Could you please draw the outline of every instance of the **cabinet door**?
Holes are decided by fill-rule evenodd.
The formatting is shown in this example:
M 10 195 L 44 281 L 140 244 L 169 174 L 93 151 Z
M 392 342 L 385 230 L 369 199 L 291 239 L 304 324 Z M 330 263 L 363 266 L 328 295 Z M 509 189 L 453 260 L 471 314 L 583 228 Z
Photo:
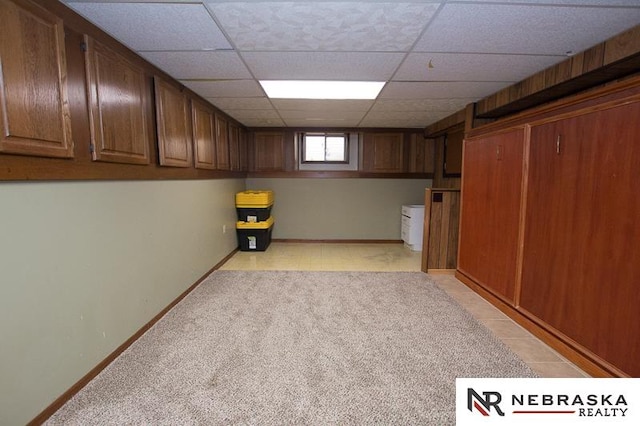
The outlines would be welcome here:
M 215 127 L 213 114 L 209 108 L 203 104 L 197 101 L 192 101 L 192 123 L 194 146 L 195 167 L 201 169 L 216 169 L 216 160 L 215 139 L 214 135 Z
M 410 136 L 410 143 L 409 166 L 408 171 L 411 173 L 434 173 L 435 157 L 435 146 L 434 139 L 427 139 L 420 133 L 412 133 Z
M 363 143 L 363 170 L 374 172 L 403 172 L 403 157 L 404 133 L 365 133 Z
M 638 188 L 640 168 L 640 102 L 532 127 L 521 295 L 521 306 L 581 345 L 633 377 L 640 377 L 640 323 L 637 312 L 640 305 L 640 198 Z
M 280 132 L 257 132 L 254 134 L 254 138 L 255 167 L 256 171 L 279 171 L 284 170 L 284 134 Z
M 86 53 L 87 83 L 89 99 L 91 137 L 93 150 L 93 159 L 97 161 L 138 164 L 148 164 L 150 160 L 149 152 L 150 138 L 148 127 L 148 112 L 151 108 L 148 102 L 150 88 L 143 70 L 109 48 L 85 35 Z
M 518 129 L 513 131 L 466 140 L 464 144 L 464 156 L 462 180 L 462 208 L 461 212 L 458 269 L 489 290 L 511 303 L 514 302 L 521 200 L 523 168 L 524 129 Z
M 189 125 L 189 101 L 185 94 L 174 86 L 156 77 L 155 82 L 155 95 L 158 141 L 159 161 L 162 166 L 184 167 L 190 167 L 192 163 L 191 136 Z
M 231 170 L 236 171 L 241 170 L 240 155 L 240 135 L 238 126 L 230 123 L 229 128 L 229 140 L 230 160 L 230 164 Z
M 18 1 L 1 0 L 0 8 L 0 152 L 53 157 L 73 157 L 73 146 L 66 80 L 66 64 L 63 21 L 47 11 L 27 1 Z
M 215 116 L 216 146 L 217 169 L 222 170 L 231 170 L 230 150 L 228 130 L 228 123 L 225 118 L 216 114 Z

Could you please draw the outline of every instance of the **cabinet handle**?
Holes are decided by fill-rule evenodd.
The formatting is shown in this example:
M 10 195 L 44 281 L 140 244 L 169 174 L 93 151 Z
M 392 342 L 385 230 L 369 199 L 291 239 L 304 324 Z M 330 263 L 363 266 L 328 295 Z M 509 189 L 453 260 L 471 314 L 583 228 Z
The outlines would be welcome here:
M 561 136 L 560 134 L 559 134 L 557 135 L 556 144 L 556 152 L 559 156 L 560 152 Z

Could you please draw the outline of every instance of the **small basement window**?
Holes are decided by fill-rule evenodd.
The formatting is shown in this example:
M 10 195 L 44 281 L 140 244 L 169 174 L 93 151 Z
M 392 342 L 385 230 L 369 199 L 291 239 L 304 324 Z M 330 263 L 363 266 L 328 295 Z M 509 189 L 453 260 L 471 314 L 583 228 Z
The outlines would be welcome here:
M 349 139 L 346 134 L 320 133 L 304 133 L 302 139 L 302 163 L 349 163 Z

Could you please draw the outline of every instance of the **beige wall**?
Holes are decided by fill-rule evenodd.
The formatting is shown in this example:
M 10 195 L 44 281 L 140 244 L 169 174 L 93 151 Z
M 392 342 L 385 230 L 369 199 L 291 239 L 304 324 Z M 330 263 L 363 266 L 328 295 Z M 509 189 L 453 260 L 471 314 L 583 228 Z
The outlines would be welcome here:
M 236 247 L 234 194 L 245 187 L 244 178 L 235 180 L 35 183 L 0 183 L 0 425 L 24 424 L 39 413 Z M 222 225 L 227 225 L 227 234 L 222 234 Z
M 423 179 L 334 179 L 248 178 L 247 189 L 271 189 L 275 191 L 275 203 L 272 211 L 275 221 L 273 238 L 288 239 L 368 239 L 401 240 L 401 205 L 406 204 L 424 204 L 424 189 L 431 186 L 431 180 Z

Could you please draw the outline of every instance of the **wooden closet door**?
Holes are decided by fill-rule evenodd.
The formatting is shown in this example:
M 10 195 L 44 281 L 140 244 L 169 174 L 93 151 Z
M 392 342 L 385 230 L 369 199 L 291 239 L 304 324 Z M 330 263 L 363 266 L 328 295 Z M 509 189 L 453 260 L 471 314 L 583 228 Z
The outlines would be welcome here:
M 533 127 L 531 133 L 530 170 L 524 243 L 521 306 L 536 316 L 631 376 L 640 377 L 640 322 L 637 314 L 640 303 L 640 192 L 638 188 L 640 173 L 640 102 Z
M 464 154 L 462 192 L 458 269 L 490 291 L 512 304 L 514 303 L 517 268 L 517 260 L 523 169 L 524 129 L 517 129 L 503 133 L 466 140 L 464 144 Z
M 0 8 L 0 152 L 52 157 L 73 157 L 73 147 L 67 86 L 67 75 L 63 21 L 51 13 L 30 2 L 18 0 L 14 1 L 1 0 Z

